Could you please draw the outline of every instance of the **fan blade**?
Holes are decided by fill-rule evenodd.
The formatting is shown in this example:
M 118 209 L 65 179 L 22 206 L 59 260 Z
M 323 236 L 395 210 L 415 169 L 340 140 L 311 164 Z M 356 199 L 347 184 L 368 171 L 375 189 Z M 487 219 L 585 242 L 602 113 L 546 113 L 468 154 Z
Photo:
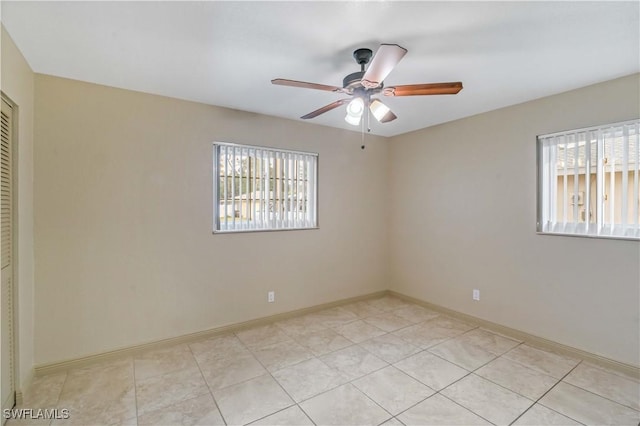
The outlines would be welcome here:
M 462 82 L 448 82 L 446 83 L 418 84 L 410 85 L 393 86 L 384 88 L 383 92 L 385 96 L 404 96 L 427 95 L 434 95 L 457 94 L 463 87 Z
M 386 123 L 394 120 L 398 117 L 383 103 L 377 99 L 372 99 L 369 108 L 371 112 L 378 121 L 382 123 Z
M 382 44 L 379 48 L 362 78 L 361 83 L 365 88 L 377 88 L 384 80 L 404 56 L 407 52 L 407 50 L 396 44 Z
M 272 84 L 277 85 L 306 88 L 326 91 L 337 92 L 344 92 L 343 88 L 339 87 L 313 83 L 278 78 L 278 79 L 271 80 Z
M 350 101 L 350 99 L 342 99 L 329 104 L 324 106 L 316 110 L 301 117 L 301 119 L 309 119 L 314 118 L 320 115 L 338 107 Z

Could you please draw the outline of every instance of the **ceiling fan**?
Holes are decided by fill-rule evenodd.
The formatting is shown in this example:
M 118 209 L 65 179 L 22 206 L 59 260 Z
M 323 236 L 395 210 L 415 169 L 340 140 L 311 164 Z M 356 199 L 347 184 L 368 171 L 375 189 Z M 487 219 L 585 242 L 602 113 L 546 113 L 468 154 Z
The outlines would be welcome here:
M 278 78 L 271 80 L 272 84 L 313 89 L 334 92 L 352 96 L 353 99 L 347 98 L 341 99 L 320 108 L 301 117 L 303 119 L 311 119 L 347 103 L 347 114 L 345 119 L 349 124 L 358 125 L 366 108 L 370 110 L 373 115 L 379 122 L 384 123 L 395 120 L 397 116 L 381 101 L 373 96 L 381 94 L 385 96 L 407 96 L 457 94 L 463 87 L 461 82 L 454 82 L 404 85 L 384 87 L 383 81 L 406 54 L 407 50 L 397 44 L 381 44 L 374 57 L 371 49 L 361 48 L 354 51 L 353 55 L 357 63 L 361 66 L 361 70 L 347 75 L 343 80 L 343 87 L 312 83 Z M 365 72 L 365 66 L 371 62 Z

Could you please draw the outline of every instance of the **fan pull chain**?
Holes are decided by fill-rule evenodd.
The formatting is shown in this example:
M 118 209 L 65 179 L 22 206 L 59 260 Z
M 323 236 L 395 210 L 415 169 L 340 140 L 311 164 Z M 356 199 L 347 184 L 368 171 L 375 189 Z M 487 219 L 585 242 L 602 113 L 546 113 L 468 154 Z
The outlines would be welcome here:
M 361 123 L 361 144 L 362 142 L 361 149 L 363 150 L 365 149 L 364 138 L 364 132 L 365 120 L 362 120 Z

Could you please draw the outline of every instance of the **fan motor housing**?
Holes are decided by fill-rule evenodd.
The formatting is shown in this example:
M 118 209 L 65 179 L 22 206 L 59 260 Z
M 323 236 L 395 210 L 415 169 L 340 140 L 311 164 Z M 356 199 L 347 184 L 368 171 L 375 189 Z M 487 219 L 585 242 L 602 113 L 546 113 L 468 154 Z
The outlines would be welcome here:
M 366 71 L 357 71 L 359 72 L 352 73 L 346 76 L 343 80 L 343 88 L 348 89 L 354 89 L 358 87 L 362 87 L 361 82 L 361 80 L 365 72 Z
M 343 80 L 343 88 L 348 90 L 355 91 L 361 89 L 369 92 L 367 93 L 373 94 L 382 91 L 384 86 L 382 83 L 374 89 L 367 88 L 362 85 L 361 80 L 366 71 L 360 71 L 347 75 Z

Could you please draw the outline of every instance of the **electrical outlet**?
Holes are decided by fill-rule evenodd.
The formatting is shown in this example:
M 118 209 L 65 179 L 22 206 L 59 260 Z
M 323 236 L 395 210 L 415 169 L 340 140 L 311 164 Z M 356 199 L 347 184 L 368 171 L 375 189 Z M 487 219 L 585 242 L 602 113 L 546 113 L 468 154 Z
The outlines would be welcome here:
M 275 302 L 275 292 L 273 291 L 269 291 L 268 294 L 268 302 L 271 303 Z
M 473 296 L 472 294 L 473 300 L 478 301 L 480 300 L 480 290 L 478 289 L 473 289 Z

